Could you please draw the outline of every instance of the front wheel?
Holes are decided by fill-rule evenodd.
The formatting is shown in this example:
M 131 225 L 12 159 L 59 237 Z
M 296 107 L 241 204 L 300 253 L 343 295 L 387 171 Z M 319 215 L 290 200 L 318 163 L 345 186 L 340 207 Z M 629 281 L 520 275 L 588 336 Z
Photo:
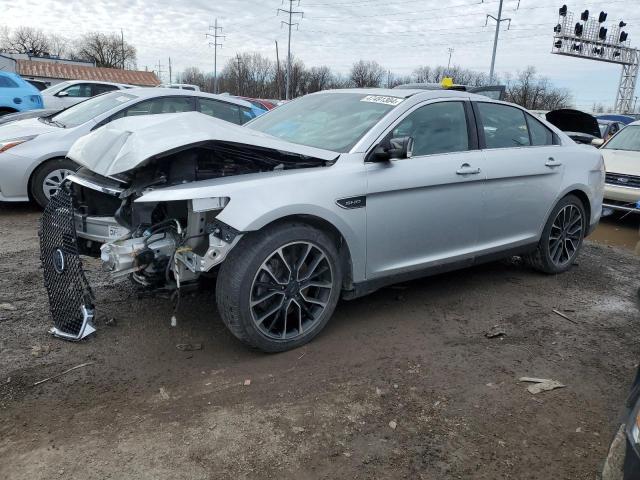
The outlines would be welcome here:
M 332 315 L 340 295 L 342 280 L 342 270 L 336 245 L 331 236 L 320 230 L 304 224 L 286 223 L 250 234 L 233 249 L 220 268 L 216 288 L 216 296 L 219 311 L 224 322 L 231 332 L 245 344 L 266 352 L 277 352 L 292 349 L 307 343 L 322 330 Z
M 568 195 L 561 200 L 552 211 L 545 227 L 538 245 L 535 251 L 529 255 L 526 259 L 531 266 L 545 273 L 555 274 L 567 271 L 574 262 L 582 245 L 588 222 L 582 201 L 574 195 Z
M 48 161 L 39 166 L 32 176 L 31 187 L 31 196 L 43 209 L 48 203 L 50 198 L 57 193 L 64 182 L 67 176 L 72 174 L 78 169 L 78 165 L 66 158 L 62 158 Z

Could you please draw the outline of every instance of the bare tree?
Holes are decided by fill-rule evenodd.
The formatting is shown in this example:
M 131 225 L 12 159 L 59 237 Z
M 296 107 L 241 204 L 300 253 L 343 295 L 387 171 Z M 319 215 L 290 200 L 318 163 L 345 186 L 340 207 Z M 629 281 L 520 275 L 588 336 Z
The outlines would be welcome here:
M 208 91 L 208 84 L 205 74 L 196 67 L 187 67 L 183 72 L 181 78 L 181 82 L 183 83 L 195 85 L 199 87 L 204 91 Z
M 2 32 L 0 39 L 0 48 L 8 53 L 25 54 L 36 56 L 49 56 L 51 48 L 49 40 L 46 35 L 42 30 L 30 27 L 19 27 L 12 31 L 5 28 Z
M 323 90 L 329 88 L 334 81 L 334 76 L 328 66 L 321 66 L 319 67 L 313 67 L 308 71 L 307 78 L 307 93 L 311 93 Z
M 100 67 L 117 68 L 127 68 L 132 69 L 136 67 L 136 50 L 134 46 L 126 42 L 123 43 L 120 36 L 115 34 L 106 34 L 96 32 L 83 35 L 77 42 L 72 54 L 72 58 L 95 62 L 96 66 Z
M 506 88 L 506 96 L 508 101 L 518 104 L 528 109 L 537 110 L 553 110 L 570 106 L 572 102 L 570 93 L 565 89 L 553 87 L 548 79 L 537 75 L 535 67 L 529 66 L 523 71 L 519 72 L 515 79 L 507 77 Z
M 375 61 L 368 61 L 360 60 L 352 65 L 350 75 L 350 79 L 354 86 L 358 88 L 371 87 L 378 87 L 380 86 L 385 75 L 385 70 Z

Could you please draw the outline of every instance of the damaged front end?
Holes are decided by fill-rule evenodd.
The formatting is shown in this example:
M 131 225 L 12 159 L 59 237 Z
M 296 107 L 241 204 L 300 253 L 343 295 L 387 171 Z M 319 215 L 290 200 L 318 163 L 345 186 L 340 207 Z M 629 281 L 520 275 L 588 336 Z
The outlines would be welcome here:
M 272 171 L 326 166 L 327 161 L 260 147 L 229 144 L 222 142 L 205 142 L 150 158 L 133 170 L 107 176 L 97 174 L 85 167 L 68 177 L 69 182 L 47 209 L 45 218 L 53 212 L 57 219 L 53 223 L 67 225 L 67 230 L 60 242 L 51 236 L 51 229 L 43 227 L 41 236 L 42 256 L 55 326 L 65 321 L 57 319 L 56 307 L 60 302 L 56 296 L 55 248 L 59 248 L 74 259 L 75 273 L 74 282 L 90 290 L 83 273 L 79 254 L 101 258 L 105 269 L 116 279 L 128 276 L 135 284 L 151 290 L 176 290 L 187 285 L 196 284 L 202 276 L 212 274 L 242 237 L 241 233 L 216 218 L 231 199 L 227 197 L 212 197 L 167 201 L 145 201 L 145 193 L 185 184 L 196 186 L 199 182 L 223 177 Z M 70 308 L 91 314 L 79 319 L 70 331 L 74 339 L 82 338 L 94 312 L 92 296 L 78 294 Z M 58 206 L 63 197 L 65 208 Z M 53 246 L 45 248 L 50 242 Z

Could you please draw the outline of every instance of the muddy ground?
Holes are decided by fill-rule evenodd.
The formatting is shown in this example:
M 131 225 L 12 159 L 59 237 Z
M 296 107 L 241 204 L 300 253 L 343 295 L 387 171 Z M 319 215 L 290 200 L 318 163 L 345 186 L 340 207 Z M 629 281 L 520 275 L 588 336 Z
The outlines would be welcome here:
M 48 336 L 48 308 L 39 267 L 36 228 L 39 212 L 33 207 L 0 205 L 0 479 L 301 479 L 593 479 L 614 433 L 640 353 L 640 316 L 637 306 L 640 259 L 623 250 L 588 242 L 571 272 L 555 277 L 542 276 L 515 262 L 496 263 L 385 289 L 360 300 L 340 303 L 327 329 L 308 346 L 284 354 L 266 355 L 247 350 L 226 331 L 217 314 L 212 292 L 202 291 L 184 300 L 175 329 L 170 326 L 169 300 L 154 298 L 136 299 L 126 284 L 112 284 L 90 264 L 100 312 L 97 334 L 78 344 L 64 342 Z M 560 380 L 567 387 L 533 396 L 518 380 L 522 375 Z M 94 363 L 34 387 L 35 382 L 88 361 Z M 496 324 L 504 325 L 505 337 L 489 339 L 483 333 Z M 202 343 L 203 350 L 186 352 L 175 349 L 180 343 Z M 552 312 L 554 308 L 564 312 L 572 322 Z

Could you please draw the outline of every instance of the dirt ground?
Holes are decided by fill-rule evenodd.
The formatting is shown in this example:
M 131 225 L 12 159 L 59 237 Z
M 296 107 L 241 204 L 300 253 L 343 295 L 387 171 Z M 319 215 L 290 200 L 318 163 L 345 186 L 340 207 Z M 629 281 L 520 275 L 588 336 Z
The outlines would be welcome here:
M 337 479 L 594 479 L 617 425 L 640 354 L 640 316 L 637 306 L 639 259 L 626 251 L 589 242 L 571 272 L 553 277 L 537 274 L 516 261 L 495 263 L 385 289 L 358 300 L 340 303 L 330 325 L 307 347 L 271 356 L 247 350 L 226 331 L 217 314 L 212 291 L 197 292 L 183 301 L 176 327 L 171 328 L 169 300 L 154 298 L 137 299 L 126 284 L 113 284 L 91 262 L 89 276 L 97 293 L 98 332 L 81 343 L 69 343 L 49 337 L 48 307 L 39 267 L 36 230 L 39 213 L 32 205 L 0 206 L 0 478 L 5 479 Z M 565 383 L 567 387 L 532 396 L 518 379 L 522 376 L 550 378 Z M 93 363 L 35 387 L 33 383 L 88 361 Z M 496 324 L 504 326 L 505 336 L 489 339 L 483 333 Z M 202 343 L 202 351 L 178 351 L 177 343 Z M 572 322 L 552 312 L 554 308 L 564 312 Z

